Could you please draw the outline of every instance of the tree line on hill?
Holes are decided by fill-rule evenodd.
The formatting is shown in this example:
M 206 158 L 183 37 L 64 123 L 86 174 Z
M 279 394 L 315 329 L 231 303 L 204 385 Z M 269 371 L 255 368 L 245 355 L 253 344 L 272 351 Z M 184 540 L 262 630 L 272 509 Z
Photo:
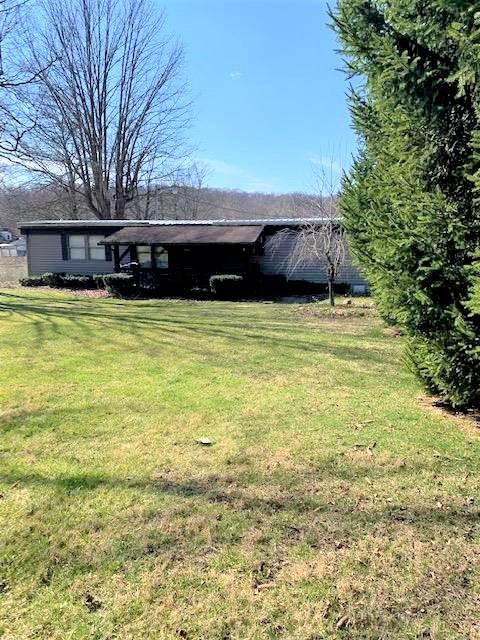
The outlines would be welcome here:
M 182 184 L 159 189 L 157 193 L 150 194 L 150 208 L 147 214 L 144 209 L 144 198 L 138 198 L 136 205 L 129 210 L 129 216 L 133 219 L 177 219 L 181 220 L 232 219 L 246 219 L 318 217 L 319 213 L 331 199 L 327 197 L 297 193 L 277 195 L 273 194 L 244 192 L 236 190 L 215 189 L 206 186 L 198 187 Z M 56 185 L 11 186 L 5 185 L 0 190 L 0 227 L 6 227 L 16 231 L 20 222 L 35 220 L 68 218 L 89 219 L 94 217 L 87 207 L 82 207 L 74 214 L 69 207 L 69 199 Z

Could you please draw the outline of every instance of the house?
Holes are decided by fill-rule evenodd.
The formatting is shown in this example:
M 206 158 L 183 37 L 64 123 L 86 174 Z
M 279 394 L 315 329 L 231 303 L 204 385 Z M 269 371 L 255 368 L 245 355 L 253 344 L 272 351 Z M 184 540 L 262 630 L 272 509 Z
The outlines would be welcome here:
M 12 242 L 15 238 L 14 234 L 7 228 L 4 227 L 3 229 L 0 229 L 0 243 L 8 243 Z
M 285 263 L 289 252 L 288 243 L 273 254 L 264 251 L 266 240 L 281 229 L 299 229 L 302 221 L 298 219 L 254 219 L 250 220 L 63 220 L 28 222 L 20 225 L 27 242 L 28 271 L 30 275 L 40 275 L 46 272 L 65 272 L 86 274 L 116 272 L 121 270 L 123 265 L 134 262 L 139 264 L 140 271 L 158 279 L 164 278 L 192 286 L 203 286 L 212 274 L 241 274 L 251 277 L 286 275 L 289 279 L 318 284 L 326 283 L 326 270 L 317 264 L 306 265 L 289 274 Z M 366 289 L 366 282 L 347 254 L 338 282 L 348 285 L 357 293 Z M 308 219 L 316 224 L 326 223 L 320 219 Z

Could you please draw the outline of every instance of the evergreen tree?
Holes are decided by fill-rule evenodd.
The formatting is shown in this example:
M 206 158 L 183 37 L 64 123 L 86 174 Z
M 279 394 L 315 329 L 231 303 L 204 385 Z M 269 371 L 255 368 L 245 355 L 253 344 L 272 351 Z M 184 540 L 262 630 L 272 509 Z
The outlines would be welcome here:
M 373 287 L 381 312 L 385 318 L 402 326 L 408 336 L 408 354 L 413 367 L 429 390 L 441 395 L 455 406 L 480 406 L 480 307 L 471 300 L 478 297 L 480 226 L 480 15 L 478 0 L 341 0 L 331 18 L 341 39 L 347 71 L 359 80 L 349 94 L 354 125 L 361 142 L 361 149 L 350 174 L 344 180 L 341 206 L 353 249 Z

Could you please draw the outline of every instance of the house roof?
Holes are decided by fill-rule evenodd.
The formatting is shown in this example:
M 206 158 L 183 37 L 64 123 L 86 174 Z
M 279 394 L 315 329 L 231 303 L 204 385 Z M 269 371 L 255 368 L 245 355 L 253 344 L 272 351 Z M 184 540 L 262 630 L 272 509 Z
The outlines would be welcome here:
M 141 226 L 207 226 L 248 226 L 252 225 L 275 226 L 279 226 L 298 225 L 307 222 L 321 224 L 330 221 L 330 218 L 323 218 L 299 217 L 297 218 L 275 218 L 241 219 L 181 220 L 119 220 L 115 219 L 105 220 L 90 219 L 76 220 L 63 219 L 49 220 L 42 220 L 23 222 L 19 225 L 21 229 L 27 230 L 31 229 L 66 228 L 71 228 L 86 227 L 93 228 L 97 227 L 102 228 Z
M 252 244 L 256 242 L 264 229 L 264 225 L 238 225 L 232 226 L 207 224 L 197 225 L 127 226 L 105 238 L 100 244 L 112 245 L 117 244 L 154 245 L 190 244 Z

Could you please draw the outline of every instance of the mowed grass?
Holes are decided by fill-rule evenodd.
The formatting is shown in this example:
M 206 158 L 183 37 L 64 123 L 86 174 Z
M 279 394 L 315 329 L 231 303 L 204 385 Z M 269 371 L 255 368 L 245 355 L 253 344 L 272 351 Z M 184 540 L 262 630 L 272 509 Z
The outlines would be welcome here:
M 0 637 L 4 639 L 201 639 L 210 640 L 420 638 L 445 639 L 480 638 L 479 541 L 479 441 L 475 428 L 427 407 L 418 400 L 420 389 L 402 361 L 402 339 L 389 336 L 372 310 L 343 308 L 333 317 L 325 306 L 93 299 L 56 292 L 13 290 L 0 294 L 0 518 Z M 197 444 L 201 437 L 209 437 L 212 447 Z

